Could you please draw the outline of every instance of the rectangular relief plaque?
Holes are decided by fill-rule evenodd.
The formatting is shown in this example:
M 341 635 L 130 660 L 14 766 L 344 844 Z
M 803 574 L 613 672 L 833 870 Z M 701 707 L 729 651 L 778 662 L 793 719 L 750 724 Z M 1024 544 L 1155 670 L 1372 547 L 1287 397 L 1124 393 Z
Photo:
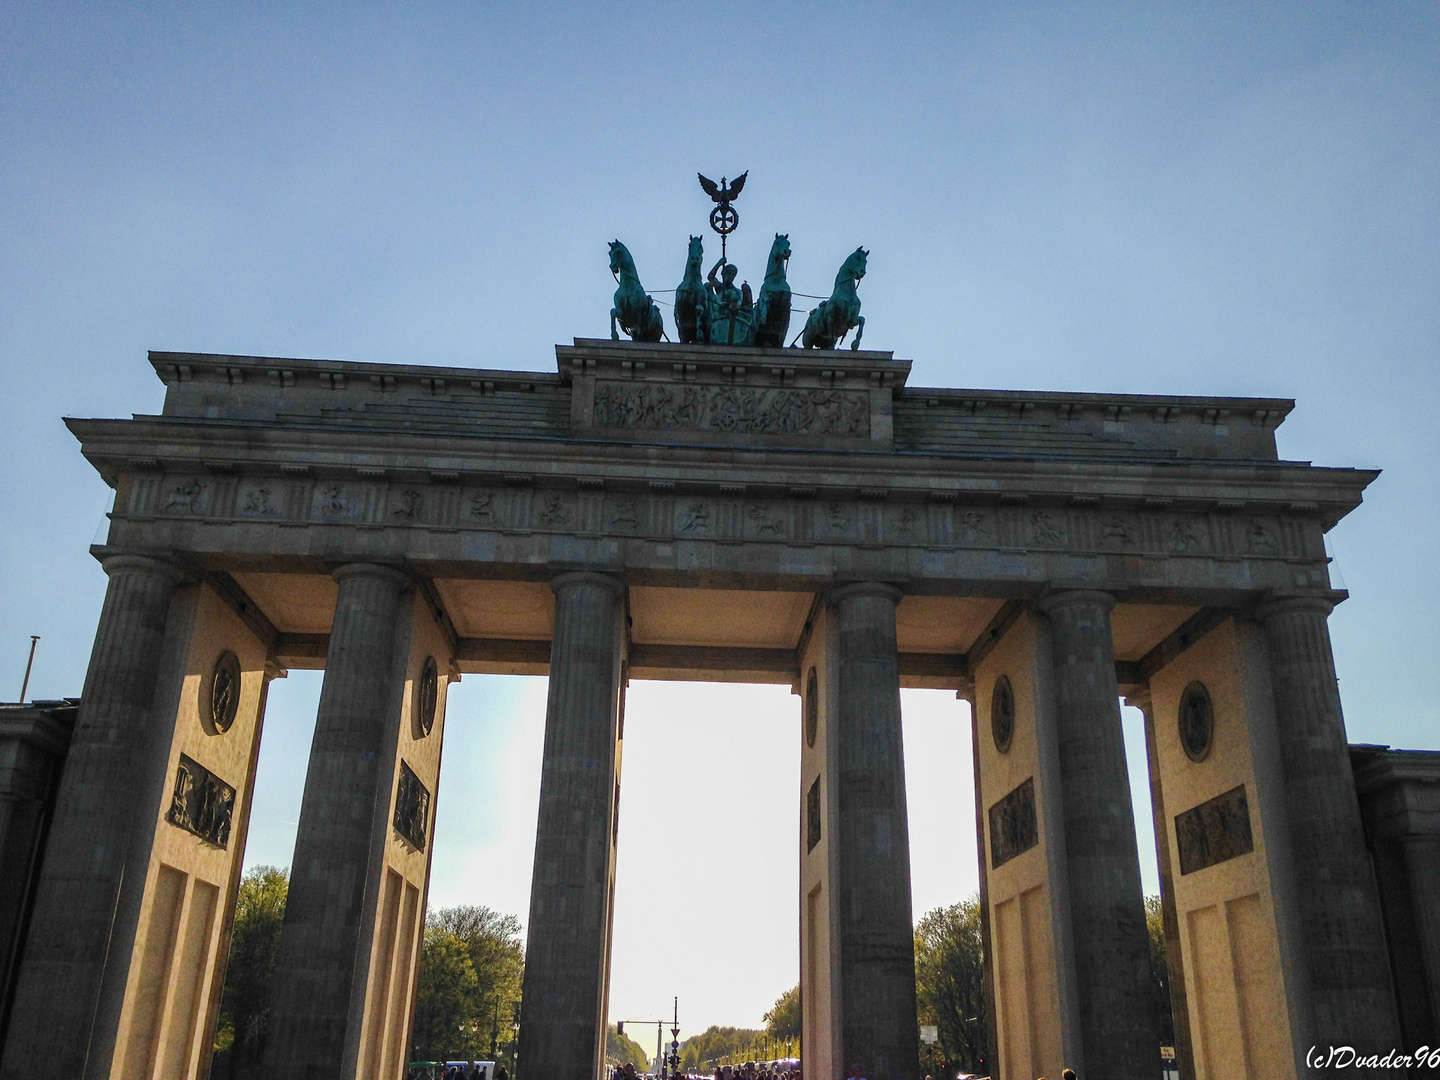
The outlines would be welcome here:
M 223 849 L 227 847 L 235 799 L 235 789 L 189 757 L 182 754 L 178 765 L 171 803 L 166 815 L 166 822 L 190 832 L 206 842 Z
M 427 787 L 402 759 L 400 775 L 398 783 L 393 824 L 398 833 L 413 846 L 421 851 L 425 850 L 428 827 L 428 815 L 431 796 Z
M 1032 778 L 1028 778 L 989 809 L 989 822 L 992 868 L 997 868 L 1039 843 Z
M 1245 788 L 1241 785 L 1176 816 L 1175 823 L 1181 875 L 1185 875 L 1253 851 L 1253 842 Z
M 595 427 L 646 430 L 807 436 L 864 437 L 870 433 L 869 396 L 865 391 L 844 391 L 829 389 L 774 389 L 710 385 L 598 382 L 594 391 L 593 414 Z
M 817 845 L 821 838 L 820 781 L 818 776 L 807 793 L 807 855 Z

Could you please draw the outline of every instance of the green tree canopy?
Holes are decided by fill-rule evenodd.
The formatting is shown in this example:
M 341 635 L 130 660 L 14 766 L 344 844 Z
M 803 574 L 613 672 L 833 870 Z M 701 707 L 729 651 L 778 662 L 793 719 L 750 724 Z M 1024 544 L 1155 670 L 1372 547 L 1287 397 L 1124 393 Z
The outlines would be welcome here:
M 1169 975 L 1167 962 L 1162 900 L 1159 894 L 1145 897 L 1146 919 L 1149 938 L 1152 975 L 1157 1014 L 1160 1020 L 1162 1045 L 1174 1046 L 1175 1040 L 1173 1015 L 1169 987 Z
M 415 1018 L 411 1040 L 423 1060 L 442 1060 L 453 1057 L 474 1058 L 481 1043 L 476 1011 L 478 981 L 467 943 L 449 931 L 427 926 L 424 937 L 416 996 Z
M 521 998 L 524 956 L 521 925 L 516 917 L 481 906 L 464 905 L 429 912 L 421 957 L 411 1044 L 428 1060 L 446 1057 L 489 1058 L 494 1038 L 498 1056 L 512 1062 L 514 1030 L 511 1024 L 514 1006 Z
M 958 1067 L 975 1070 L 981 1063 L 986 1021 L 982 935 L 978 895 L 953 905 L 934 909 L 923 916 L 915 927 L 915 951 L 917 1002 L 920 1024 L 936 1026 L 939 1041 L 932 1046 L 922 1045 L 922 1058 L 928 1069 Z
M 730 1027 L 712 1026 L 705 1031 L 684 1041 L 680 1048 L 681 1069 L 709 1070 L 719 1063 L 753 1060 L 758 1056 L 757 1043 L 767 1034 L 762 1030 Z
M 774 1041 L 794 1040 L 798 1043 L 802 1033 L 802 1021 L 800 988 L 798 984 L 778 997 L 772 1008 L 764 1016 L 767 1032 Z
M 634 1064 L 638 1072 L 649 1071 L 649 1060 L 642 1047 L 625 1032 L 619 1032 L 617 1024 L 611 1024 L 607 1032 L 606 1061 L 617 1068 L 629 1063 Z
M 238 890 L 234 925 L 225 973 L 216 1042 L 217 1055 L 213 1067 L 213 1075 L 237 1078 L 257 1075 L 261 1064 L 269 1018 L 268 996 L 278 953 L 288 887 L 288 870 L 264 865 L 251 868 L 243 877 Z

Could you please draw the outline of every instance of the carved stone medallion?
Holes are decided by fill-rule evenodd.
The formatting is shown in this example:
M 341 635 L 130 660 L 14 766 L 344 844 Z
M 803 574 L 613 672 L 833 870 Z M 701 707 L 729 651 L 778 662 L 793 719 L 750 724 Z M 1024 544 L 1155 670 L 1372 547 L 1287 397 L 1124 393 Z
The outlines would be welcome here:
M 1187 757 L 1197 763 L 1203 761 L 1209 754 L 1213 739 L 1214 723 L 1213 710 L 1209 694 L 1203 683 L 1196 681 L 1186 687 L 1181 698 L 1178 722 L 1180 740 Z
M 996 682 L 992 693 L 991 712 L 992 735 L 997 751 L 1003 754 L 1008 752 L 1013 737 L 1015 722 L 1015 702 L 1012 688 L 1008 677 L 1002 675 Z
M 226 650 L 217 659 L 208 683 L 206 702 L 202 704 L 202 719 L 206 721 L 204 726 L 209 734 L 222 734 L 230 728 L 237 714 L 241 685 L 241 670 L 238 658 L 233 651 Z
M 438 667 L 434 657 L 427 657 L 415 690 L 414 713 L 415 725 L 419 738 L 425 738 L 432 731 L 437 709 L 438 689 Z
M 809 672 L 804 701 L 805 725 L 805 735 L 807 747 L 813 748 L 816 740 L 818 727 L 818 680 L 816 670 L 813 666 Z

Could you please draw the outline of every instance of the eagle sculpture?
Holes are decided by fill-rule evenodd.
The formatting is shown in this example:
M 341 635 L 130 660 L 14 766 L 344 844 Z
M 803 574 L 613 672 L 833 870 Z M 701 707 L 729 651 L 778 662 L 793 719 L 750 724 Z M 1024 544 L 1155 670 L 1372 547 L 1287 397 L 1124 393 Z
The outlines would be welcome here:
M 702 189 L 718 204 L 723 205 L 730 202 L 736 198 L 742 190 L 748 175 L 748 170 L 743 173 L 732 183 L 727 184 L 726 178 L 722 176 L 722 180 L 719 185 L 702 174 L 697 174 Z

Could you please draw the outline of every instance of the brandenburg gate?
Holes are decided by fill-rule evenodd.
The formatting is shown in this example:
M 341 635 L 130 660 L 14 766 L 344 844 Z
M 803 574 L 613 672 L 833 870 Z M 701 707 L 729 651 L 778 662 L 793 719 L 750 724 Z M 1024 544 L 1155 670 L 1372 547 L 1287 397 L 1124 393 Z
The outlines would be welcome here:
M 1326 622 L 1340 593 L 1328 576 L 1323 534 L 1355 507 L 1375 473 L 1279 459 L 1274 434 L 1293 404 L 1284 400 L 962 390 L 908 386 L 911 363 L 877 351 L 580 340 L 558 348 L 554 373 L 152 352 L 166 394 L 161 414 L 67 422 L 116 496 L 107 537 L 92 549 L 110 579 L 32 913 L 0 1074 L 6 1079 L 195 1077 L 208 1070 L 269 682 L 294 667 L 325 669 L 272 999 L 267 1078 L 399 1078 L 404 1070 L 431 860 L 448 685 L 469 672 L 550 676 L 518 1063 L 526 1080 L 594 1080 L 602 1070 L 626 684 L 637 678 L 790 684 L 803 757 L 794 799 L 806 1078 L 912 1079 L 918 1065 L 901 687 L 953 688 L 973 714 L 977 804 L 954 811 L 953 829 L 978 830 L 993 1056 L 1005 1080 L 1077 1070 L 1085 1080 L 1154 1077 L 1159 1046 L 1119 702 L 1144 709 L 1179 1053 L 1196 1078 L 1301 1077 L 1312 1043 L 1399 1040 L 1376 888 L 1366 854 Z

